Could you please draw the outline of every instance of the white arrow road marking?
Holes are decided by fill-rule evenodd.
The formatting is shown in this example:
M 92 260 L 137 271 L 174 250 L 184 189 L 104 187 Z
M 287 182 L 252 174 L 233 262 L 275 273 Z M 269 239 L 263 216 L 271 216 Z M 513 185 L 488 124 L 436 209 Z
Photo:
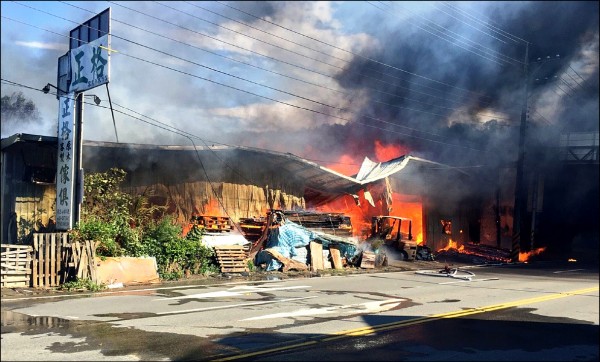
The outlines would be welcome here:
M 159 300 L 167 300 L 190 299 L 198 299 L 213 298 L 228 297 L 241 296 L 249 293 L 268 292 L 281 290 L 302 289 L 306 288 L 310 288 L 310 286 L 299 286 L 279 287 L 275 287 L 267 286 L 269 287 L 259 286 L 249 286 L 245 287 L 243 286 L 241 287 L 235 287 L 225 291 L 220 291 L 194 294 L 182 296 L 167 298 L 154 299 L 154 301 Z
M 348 305 L 320 308 L 306 309 L 302 309 L 290 312 L 279 313 L 253 317 L 241 320 L 242 321 L 247 321 L 268 319 L 296 317 L 307 316 L 311 316 L 343 312 L 347 314 L 358 313 L 375 313 L 385 311 L 393 308 L 399 305 L 399 304 L 406 299 L 389 299 L 387 300 L 379 301 Z
M 231 304 L 218 306 L 201 308 L 163 312 L 155 313 L 158 315 L 179 314 L 180 313 L 198 312 L 212 310 L 233 308 L 234 307 L 241 307 L 259 305 L 269 304 L 299 300 L 317 298 L 317 296 L 311 296 L 307 297 L 290 298 L 277 300 L 267 301 L 253 302 L 230 305 Z

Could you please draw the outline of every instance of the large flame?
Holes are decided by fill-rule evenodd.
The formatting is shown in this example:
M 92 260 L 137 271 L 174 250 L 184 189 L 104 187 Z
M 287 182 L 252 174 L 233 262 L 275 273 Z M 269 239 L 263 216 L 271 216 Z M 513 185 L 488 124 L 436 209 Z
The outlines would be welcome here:
M 358 206 L 351 195 L 341 197 L 331 202 L 316 208 L 319 212 L 341 212 L 350 217 L 353 225 L 353 236 L 365 238 L 370 234 L 372 217 L 384 215 L 404 217 L 412 219 L 412 228 L 413 240 L 419 243 L 423 243 L 423 228 L 422 224 L 423 214 L 422 200 L 420 196 L 402 194 L 393 192 L 391 196 L 392 205 L 386 205 L 385 198 L 386 189 L 384 183 L 368 185 L 368 190 L 372 197 L 375 205 L 371 205 L 364 197 L 364 190 L 357 191 L 360 202 Z M 386 145 L 377 139 L 374 144 L 374 152 L 376 161 L 383 162 L 402 156 L 409 151 L 401 145 L 390 144 Z M 349 176 L 355 175 L 358 171 L 362 161 L 344 154 L 338 161 L 326 166 L 331 169 Z
M 423 204 L 420 196 L 394 193 L 392 195 L 392 208 L 389 212 L 391 216 L 395 216 L 404 217 L 412 219 L 412 228 L 413 240 L 419 244 L 423 243 L 423 228 L 422 224 L 423 212 Z

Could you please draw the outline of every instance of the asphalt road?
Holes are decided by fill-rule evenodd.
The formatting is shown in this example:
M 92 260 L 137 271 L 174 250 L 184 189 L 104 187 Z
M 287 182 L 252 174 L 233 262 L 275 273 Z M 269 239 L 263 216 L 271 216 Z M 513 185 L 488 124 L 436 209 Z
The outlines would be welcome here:
M 285 360 L 315 361 L 386 360 L 444 361 L 449 360 L 560 360 L 597 361 L 599 357 L 599 293 L 598 268 L 569 263 L 561 264 L 540 263 L 474 267 L 452 277 L 434 270 L 359 274 L 342 276 L 263 281 L 240 281 L 235 283 L 170 285 L 132 290 L 113 290 L 107 293 L 87 293 L 74 296 L 26 297 L 2 297 L 2 360 Z

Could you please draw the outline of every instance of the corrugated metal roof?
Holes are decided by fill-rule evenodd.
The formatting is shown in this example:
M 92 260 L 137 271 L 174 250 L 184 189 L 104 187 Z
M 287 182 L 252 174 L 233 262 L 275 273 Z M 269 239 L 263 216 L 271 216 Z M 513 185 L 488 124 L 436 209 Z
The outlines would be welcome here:
M 186 168 L 193 168 L 201 160 L 209 175 L 215 175 L 229 167 L 233 173 L 247 162 L 261 167 L 252 166 L 252 172 L 264 174 L 281 174 L 290 182 L 299 182 L 304 186 L 305 198 L 315 205 L 321 204 L 346 194 L 355 194 L 366 185 L 390 177 L 402 179 L 435 170 L 450 170 L 465 174 L 465 172 L 447 165 L 409 155 L 405 155 L 386 162 L 375 162 L 366 157 L 357 175 L 353 177 L 347 176 L 292 154 L 241 146 L 192 146 L 133 144 L 91 141 L 84 141 L 84 167 L 93 172 L 107 169 L 111 167 L 130 168 L 135 163 L 135 169 L 146 168 L 154 170 L 166 167 L 175 173 Z M 2 148 L 21 142 L 40 142 L 48 143 L 57 142 L 55 137 L 18 134 L 2 140 Z M 85 152 L 92 149 L 99 151 L 102 157 Z

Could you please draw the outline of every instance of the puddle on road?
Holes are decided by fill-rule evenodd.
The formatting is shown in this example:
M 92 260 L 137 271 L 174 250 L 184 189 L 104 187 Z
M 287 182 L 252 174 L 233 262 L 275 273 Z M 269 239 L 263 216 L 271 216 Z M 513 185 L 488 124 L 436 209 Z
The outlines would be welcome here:
M 35 317 L 11 311 L 1 311 L 1 334 L 10 333 L 19 333 L 26 336 L 46 335 L 50 333 L 79 340 L 83 338 L 85 342 L 73 342 L 53 343 L 45 348 L 49 351 L 56 353 L 70 353 L 86 351 L 99 351 L 107 357 L 116 356 L 136 355 L 142 360 L 154 360 L 167 358 L 171 360 L 201 360 L 217 354 L 232 352 L 229 348 L 212 342 L 208 339 L 194 336 L 170 333 L 148 332 L 129 327 L 117 327 L 105 322 L 89 321 L 76 321 L 53 317 Z

